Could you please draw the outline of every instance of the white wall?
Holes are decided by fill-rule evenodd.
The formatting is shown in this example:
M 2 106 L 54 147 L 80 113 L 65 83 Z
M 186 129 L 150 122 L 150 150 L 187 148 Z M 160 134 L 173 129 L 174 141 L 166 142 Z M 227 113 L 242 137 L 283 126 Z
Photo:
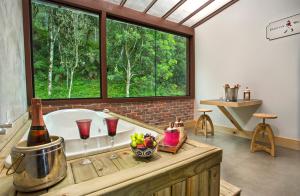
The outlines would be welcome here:
M 242 90 L 247 86 L 254 91 L 252 95 L 256 98 L 263 100 L 263 105 L 258 108 L 247 108 L 231 110 L 246 130 L 252 130 L 259 121 L 251 116 L 252 112 L 259 111 L 278 114 L 279 118 L 270 122 L 276 135 L 300 140 L 300 92 L 299 88 L 300 82 L 300 34 L 271 41 L 266 39 L 266 26 L 271 22 L 296 14 L 300 13 L 300 0 L 241 0 L 196 29 L 196 108 L 200 107 L 199 102 L 202 99 L 213 99 L 218 98 L 223 95 L 223 90 L 221 86 L 225 83 L 240 83 L 242 86 Z M 231 123 L 218 111 L 216 107 L 202 106 L 201 107 L 215 108 L 211 116 L 215 124 L 232 127 Z M 238 96 L 242 97 L 241 90 Z
M 0 0 L 0 123 L 3 123 L 7 121 L 13 121 L 26 112 L 27 108 L 26 94 L 25 71 L 24 49 L 23 28 L 22 5 L 22 0 Z M 7 117 L 7 111 L 8 113 L 8 120 Z

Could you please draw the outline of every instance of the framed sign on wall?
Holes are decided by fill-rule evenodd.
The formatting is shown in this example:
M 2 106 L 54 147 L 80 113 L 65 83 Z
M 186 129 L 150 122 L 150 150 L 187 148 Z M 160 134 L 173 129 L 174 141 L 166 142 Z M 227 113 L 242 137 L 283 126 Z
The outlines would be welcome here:
M 298 14 L 282 19 L 269 23 L 269 24 L 266 28 L 266 38 L 270 40 L 272 40 L 300 33 L 300 14 Z

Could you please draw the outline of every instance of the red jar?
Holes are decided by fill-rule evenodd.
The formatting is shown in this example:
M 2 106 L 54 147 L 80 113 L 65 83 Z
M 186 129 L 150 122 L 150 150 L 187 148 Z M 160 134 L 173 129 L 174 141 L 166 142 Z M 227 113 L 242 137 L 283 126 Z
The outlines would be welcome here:
M 177 129 L 173 128 L 175 129 L 169 129 L 165 130 L 164 135 L 164 145 L 172 146 L 176 146 L 179 142 L 180 133 Z

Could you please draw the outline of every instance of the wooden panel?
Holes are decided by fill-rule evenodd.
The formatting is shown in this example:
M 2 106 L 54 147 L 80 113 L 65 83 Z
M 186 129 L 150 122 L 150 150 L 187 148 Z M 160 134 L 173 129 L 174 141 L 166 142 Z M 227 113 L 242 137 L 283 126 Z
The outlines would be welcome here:
M 253 99 L 249 101 L 239 100 L 236 102 L 228 102 L 220 100 L 200 100 L 200 104 L 211 105 L 219 106 L 232 107 L 243 107 L 254 106 L 261 105 L 263 100 Z
M 169 187 L 167 188 L 166 188 L 157 192 L 154 194 L 152 195 L 155 196 L 171 196 L 171 188 Z
M 13 196 L 17 193 L 16 192 L 13 186 L 12 185 L 13 181 L 13 177 L 11 176 L 7 177 L 1 177 L 0 180 L 1 184 L 0 193 L 1 196 L 3 195 L 4 196 Z
M 173 185 L 172 186 L 172 196 L 186 196 L 186 181 L 182 181 L 182 182 L 177 183 Z
M 72 185 L 59 190 L 55 194 L 60 194 L 74 195 L 72 194 L 83 195 L 87 194 L 96 195 L 106 194 L 113 195 L 118 195 L 126 193 L 128 195 L 133 195 L 137 193 L 148 193 L 152 191 L 155 192 L 182 181 L 188 177 L 200 172 L 215 165 L 221 161 L 221 156 L 222 152 L 218 149 L 207 148 L 203 147 L 204 148 L 195 148 L 176 155 L 171 159 L 169 158 L 162 158 L 157 161 L 151 162 L 151 165 L 147 166 L 143 164 L 129 169 L 119 171 L 117 173 L 93 179 L 87 182 L 83 182 L 77 185 Z
M 208 187 L 209 189 L 209 177 L 208 172 L 209 174 L 208 170 L 205 170 L 199 174 L 199 195 L 202 196 L 208 196 L 209 191 Z
M 187 179 L 187 196 L 195 196 L 199 195 L 199 188 L 201 188 L 197 185 L 199 185 L 199 176 L 197 175 L 194 176 Z
M 220 196 L 239 196 L 241 192 L 241 189 L 231 184 L 224 180 L 221 180 L 220 183 Z
M 111 161 L 108 157 L 97 157 L 95 158 L 99 161 L 95 163 L 99 165 L 95 167 L 98 168 L 97 171 L 98 173 L 101 168 L 101 173 L 100 175 L 99 173 L 98 174 L 99 176 L 104 175 L 102 176 L 114 173 L 120 170 L 118 170 L 118 169 Z M 99 167 L 101 164 L 102 168 L 102 170 L 101 167 Z
M 79 183 L 85 181 L 98 177 L 97 173 L 93 165 L 93 164 L 82 165 L 81 162 L 81 160 L 79 160 L 72 163 L 71 162 L 71 166 L 75 182 L 75 183 Z
M 59 183 L 55 186 L 49 188 L 48 192 L 49 192 L 60 189 L 61 188 L 71 185 L 75 183 L 74 178 L 72 171 L 71 165 L 69 162 L 67 165 L 67 176 Z
M 217 165 L 213 167 L 209 170 L 209 195 L 212 196 L 219 196 L 220 194 L 220 165 Z

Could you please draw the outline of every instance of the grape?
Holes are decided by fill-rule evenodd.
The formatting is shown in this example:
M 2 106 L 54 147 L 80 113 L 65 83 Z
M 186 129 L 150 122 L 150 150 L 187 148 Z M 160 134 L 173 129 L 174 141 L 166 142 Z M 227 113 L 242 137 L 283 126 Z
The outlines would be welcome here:
M 135 148 L 137 145 L 138 144 L 134 141 L 132 141 L 131 146 Z

